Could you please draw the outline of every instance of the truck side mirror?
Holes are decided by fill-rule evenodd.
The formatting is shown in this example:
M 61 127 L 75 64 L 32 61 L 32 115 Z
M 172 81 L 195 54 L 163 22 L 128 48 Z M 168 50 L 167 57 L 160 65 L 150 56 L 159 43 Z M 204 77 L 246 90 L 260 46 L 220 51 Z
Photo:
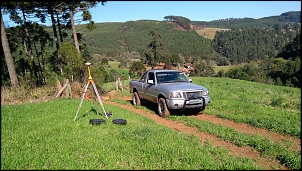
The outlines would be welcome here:
M 154 80 L 148 80 L 149 85 L 150 84 L 154 84 Z
M 190 77 L 188 80 L 189 83 L 192 83 L 192 79 Z

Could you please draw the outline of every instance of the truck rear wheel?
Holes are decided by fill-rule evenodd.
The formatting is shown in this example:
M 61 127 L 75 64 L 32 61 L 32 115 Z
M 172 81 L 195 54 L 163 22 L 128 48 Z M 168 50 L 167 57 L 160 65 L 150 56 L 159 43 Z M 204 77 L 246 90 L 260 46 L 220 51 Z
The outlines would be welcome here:
M 137 92 L 133 92 L 132 99 L 133 105 L 136 106 L 140 106 L 141 105 L 141 101 L 139 96 Z
M 166 101 L 164 98 L 159 98 L 158 103 L 158 113 L 160 117 L 166 117 L 170 115 L 170 113 L 167 106 Z

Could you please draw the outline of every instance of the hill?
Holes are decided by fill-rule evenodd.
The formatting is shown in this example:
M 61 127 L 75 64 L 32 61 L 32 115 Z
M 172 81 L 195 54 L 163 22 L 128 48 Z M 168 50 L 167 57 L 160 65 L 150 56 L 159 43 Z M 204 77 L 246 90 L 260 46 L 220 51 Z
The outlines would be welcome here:
M 92 31 L 86 30 L 86 25 L 82 24 L 76 26 L 77 31 L 80 36 L 80 43 L 85 41 L 85 45 L 89 52 L 91 54 L 97 59 L 104 57 L 116 60 L 123 59 L 140 59 L 143 53 L 151 39 L 148 33 L 152 30 L 157 32 L 161 35 L 161 39 L 164 48 L 167 52 L 177 54 L 185 61 L 193 61 L 189 58 L 198 58 L 209 59 L 210 56 L 217 56 L 211 44 L 211 41 L 214 37 L 217 31 L 227 30 L 237 28 L 248 28 L 251 26 L 257 27 L 272 28 L 279 23 L 281 28 L 285 27 L 288 31 L 290 27 L 301 27 L 300 19 L 300 12 L 287 12 L 289 13 L 284 13 L 279 16 L 272 16 L 259 19 L 246 18 L 242 19 L 224 19 L 209 22 L 197 21 L 191 21 L 191 25 L 193 29 L 187 29 L 185 24 L 190 20 L 186 18 L 178 16 L 173 16 L 175 18 L 184 18 L 186 22 L 184 24 L 180 22 L 171 22 L 171 19 L 163 21 L 151 20 L 142 20 L 122 22 L 118 22 L 96 23 L 96 28 Z M 45 27 L 50 32 L 52 32 L 51 27 Z M 72 33 L 67 29 L 68 34 Z M 171 17 L 171 16 L 166 16 L 166 18 Z
M 171 22 L 171 20 L 162 21 L 150 20 L 143 20 L 123 22 L 101 23 L 96 23 L 96 29 L 92 31 L 88 31 L 85 29 L 85 25 L 77 25 L 77 31 L 82 34 L 83 42 L 84 40 L 91 54 L 98 54 L 104 57 L 112 57 L 116 59 L 121 58 L 127 58 L 136 59 L 140 58 L 151 38 L 148 32 L 152 30 L 157 32 L 161 35 L 161 39 L 163 46 L 168 52 L 178 54 L 186 60 L 193 56 L 197 57 L 213 56 L 214 52 L 211 42 L 217 31 L 239 28 L 250 28 L 251 26 L 264 29 L 274 29 L 279 28 L 289 30 L 296 30 L 301 27 L 301 16 L 300 12 L 289 12 L 281 14 L 280 16 L 271 16 L 258 19 L 247 18 L 239 19 L 234 18 L 217 20 L 209 22 L 197 21 L 191 21 L 192 29 L 188 29 L 181 24 L 181 22 Z M 178 16 L 179 17 L 172 16 L 175 18 L 183 18 Z M 185 18 L 185 21 L 190 20 Z
M 86 43 L 87 47 L 92 54 L 99 54 L 105 57 L 139 58 L 139 54 L 140 56 L 146 48 L 152 37 L 149 34 L 150 30 L 158 32 L 161 36 L 160 42 L 162 42 L 164 50 L 166 50 L 170 53 L 177 54 L 185 58 L 189 58 L 190 56 L 194 56 L 198 57 L 210 55 L 214 53 L 214 50 L 209 39 L 202 37 L 194 30 L 188 31 L 183 29 L 178 25 L 174 23 L 164 21 L 146 20 L 140 20 L 136 21 L 130 21 L 122 23 L 97 23 L 96 28 L 92 31 L 87 31 L 84 25 L 77 25 L 77 31 L 82 34 L 82 38 Z
M 192 21 L 192 24 L 199 26 L 208 27 L 223 28 L 227 29 L 236 28 L 257 27 L 262 28 L 270 28 L 275 25 L 277 24 L 281 26 L 283 28 L 291 28 L 296 27 L 300 25 L 301 27 L 301 11 L 293 11 L 289 12 L 283 13 L 281 15 L 277 16 L 270 16 L 257 19 L 251 18 L 230 18 L 215 20 L 209 22 L 203 21 Z

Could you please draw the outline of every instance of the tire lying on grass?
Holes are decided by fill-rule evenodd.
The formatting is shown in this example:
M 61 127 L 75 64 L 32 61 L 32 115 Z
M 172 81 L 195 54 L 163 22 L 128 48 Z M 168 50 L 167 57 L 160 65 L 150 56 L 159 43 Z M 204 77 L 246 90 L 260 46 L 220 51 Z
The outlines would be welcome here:
M 106 122 L 106 120 L 102 119 L 90 119 L 89 123 L 91 123 L 93 125 L 99 125 Z
M 116 119 L 114 119 L 111 121 L 115 124 L 122 125 L 126 125 L 127 123 L 128 122 L 124 119 L 120 118 Z

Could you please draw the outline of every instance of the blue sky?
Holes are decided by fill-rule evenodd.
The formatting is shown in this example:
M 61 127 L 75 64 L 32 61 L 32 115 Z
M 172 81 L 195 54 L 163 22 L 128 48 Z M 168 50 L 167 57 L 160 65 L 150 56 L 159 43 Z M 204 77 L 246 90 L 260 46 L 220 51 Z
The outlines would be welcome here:
M 246 17 L 258 19 L 264 17 L 280 15 L 285 12 L 292 11 L 301 11 L 301 1 L 107 1 L 104 7 L 100 4 L 90 10 L 92 14 L 92 18 L 96 23 L 111 22 L 119 22 L 134 21 L 143 19 L 154 20 L 164 20 L 164 17 L 170 15 L 186 17 L 192 21 L 209 21 L 230 18 L 242 18 Z M 13 22 L 12 23 L 6 15 L 3 19 L 6 25 L 12 26 Z M 80 17 L 80 12 L 74 16 Z M 48 20 L 46 25 L 50 25 L 50 20 Z

